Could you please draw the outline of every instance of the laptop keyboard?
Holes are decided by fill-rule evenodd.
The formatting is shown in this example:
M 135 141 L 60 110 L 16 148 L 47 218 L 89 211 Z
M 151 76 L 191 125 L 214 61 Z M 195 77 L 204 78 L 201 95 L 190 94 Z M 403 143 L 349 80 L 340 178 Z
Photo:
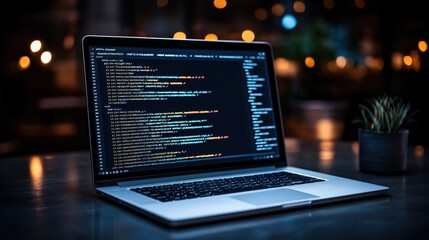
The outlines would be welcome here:
M 276 172 L 272 173 L 260 174 L 236 177 L 190 182 L 174 184 L 170 184 L 147 187 L 133 188 L 131 190 L 163 202 L 173 201 L 187 199 L 204 197 L 217 195 L 247 191 L 295 185 L 300 184 L 323 181 L 325 180 L 312 177 L 297 174 L 288 172 Z

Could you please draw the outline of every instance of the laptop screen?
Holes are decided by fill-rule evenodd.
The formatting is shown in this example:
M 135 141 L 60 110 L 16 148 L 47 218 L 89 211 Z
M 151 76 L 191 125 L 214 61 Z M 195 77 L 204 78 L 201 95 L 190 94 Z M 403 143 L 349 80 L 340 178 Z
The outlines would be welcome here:
M 282 128 L 273 70 L 271 49 L 268 44 L 225 41 L 180 40 L 118 37 L 96 37 L 86 36 L 83 41 L 86 80 L 87 102 L 94 172 L 98 180 L 138 176 L 144 176 L 191 171 L 248 166 L 258 166 L 276 163 L 285 163 Z

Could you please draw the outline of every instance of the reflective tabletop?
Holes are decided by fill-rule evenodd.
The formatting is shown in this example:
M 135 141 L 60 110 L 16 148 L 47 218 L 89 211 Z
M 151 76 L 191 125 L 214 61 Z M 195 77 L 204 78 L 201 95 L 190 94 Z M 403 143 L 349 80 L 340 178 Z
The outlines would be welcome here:
M 299 209 L 183 228 L 168 228 L 151 221 L 144 217 L 98 197 L 92 187 L 89 151 L 84 151 L 22 156 L 0 157 L 1 200 L 1 239 L 205 239 L 377 239 L 428 239 L 429 231 L 429 155 L 427 146 L 410 146 L 408 153 L 407 172 L 401 175 L 385 176 L 365 174 L 360 172 L 358 166 L 358 146 L 356 142 L 322 142 L 285 139 L 289 165 L 383 185 L 390 188 L 388 196 L 375 197 Z

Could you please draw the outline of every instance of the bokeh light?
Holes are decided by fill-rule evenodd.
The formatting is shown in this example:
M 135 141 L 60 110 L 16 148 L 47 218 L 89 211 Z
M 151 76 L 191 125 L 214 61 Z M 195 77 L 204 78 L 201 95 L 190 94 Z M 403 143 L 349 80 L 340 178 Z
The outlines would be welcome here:
M 186 34 L 183 32 L 176 32 L 173 36 L 174 39 L 186 39 Z
M 20 69 L 23 70 L 28 69 L 30 67 L 31 63 L 30 58 L 27 56 L 22 56 L 19 60 L 18 62 L 19 66 Z
M 222 9 L 226 7 L 227 5 L 227 1 L 225 0 L 214 0 L 213 3 L 214 7 L 218 9 Z
M 285 11 L 284 6 L 278 3 L 276 4 L 274 4 L 271 9 L 272 14 L 276 16 L 280 16 L 284 14 Z
M 336 63 L 337 67 L 341 69 L 344 68 L 345 68 L 345 67 L 347 63 L 347 61 L 345 57 L 343 56 L 338 56 L 336 59 Z
M 46 51 L 42 53 L 40 57 L 41 61 L 43 64 L 47 64 L 51 62 L 52 58 L 52 54 L 48 51 Z
M 35 40 L 31 42 L 30 46 L 30 50 L 33 52 L 37 52 L 41 50 L 42 46 L 42 44 L 40 40 Z
M 296 1 L 293 5 L 293 8 L 295 12 L 300 13 L 306 12 L 305 11 L 306 6 L 305 6 L 304 2 L 300 1 Z
M 309 68 L 313 68 L 315 66 L 315 62 L 314 58 L 313 58 L 309 56 L 305 58 L 305 65 Z
M 75 37 L 71 34 L 67 34 L 69 35 L 66 35 L 63 41 L 63 45 L 65 49 L 72 49 L 75 43 Z
M 251 42 L 255 39 L 255 35 L 253 31 L 250 30 L 246 30 L 242 32 L 242 37 L 243 41 L 250 42 Z
M 428 45 L 426 41 L 419 41 L 418 43 L 418 47 L 421 52 L 426 52 L 428 47 Z
M 296 27 L 297 23 L 297 19 L 295 18 L 296 17 L 290 14 L 286 14 L 282 19 L 282 25 L 285 29 L 290 30 Z
M 210 33 L 205 36 L 205 40 L 218 40 L 218 38 L 216 34 Z
M 411 56 L 407 55 L 403 57 L 403 61 L 406 66 L 411 66 L 413 61 Z

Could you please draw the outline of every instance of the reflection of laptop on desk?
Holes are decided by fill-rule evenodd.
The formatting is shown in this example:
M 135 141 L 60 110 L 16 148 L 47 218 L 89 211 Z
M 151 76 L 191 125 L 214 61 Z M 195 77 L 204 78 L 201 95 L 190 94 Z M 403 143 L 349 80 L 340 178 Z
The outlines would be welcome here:
M 386 193 L 388 188 L 358 181 L 287 166 L 281 117 L 270 45 L 263 42 L 213 41 L 104 36 L 85 36 L 82 42 L 83 49 L 94 186 L 98 193 L 170 226 L 178 226 L 312 205 Z

